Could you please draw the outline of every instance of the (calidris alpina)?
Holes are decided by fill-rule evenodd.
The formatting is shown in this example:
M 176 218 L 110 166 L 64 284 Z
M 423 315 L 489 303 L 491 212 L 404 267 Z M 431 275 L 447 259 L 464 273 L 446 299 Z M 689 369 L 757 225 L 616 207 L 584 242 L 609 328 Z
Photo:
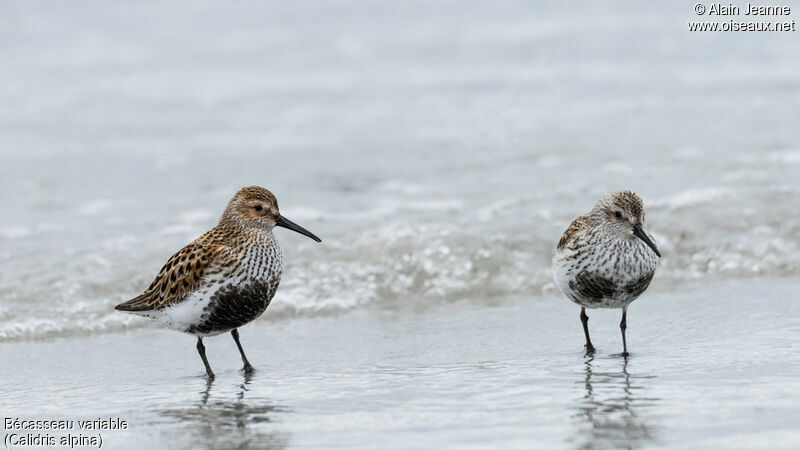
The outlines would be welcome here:
M 626 314 L 628 305 L 642 294 L 650 284 L 661 255 L 652 238 L 644 227 L 645 215 L 642 201 L 638 195 L 628 190 L 609 194 L 600 199 L 590 212 L 575 219 L 560 239 L 552 260 L 552 272 L 557 286 L 571 300 L 581 306 L 581 319 L 585 335 L 587 353 L 593 353 L 594 349 L 589 336 L 586 308 L 622 308 L 622 314 L 620 325 L 623 343 L 623 356 L 628 356 L 626 341 Z
M 117 310 L 133 313 L 153 318 L 170 328 L 197 336 L 197 347 L 210 379 L 214 376 L 205 354 L 202 338 L 230 331 L 241 355 L 245 373 L 254 371 L 246 357 L 239 340 L 238 328 L 257 318 L 266 310 L 278 287 L 283 269 L 283 254 L 272 232 L 275 226 L 287 228 L 321 242 L 317 236 L 280 215 L 276 197 L 266 189 L 254 186 L 242 188 L 229 202 L 217 226 L 186 246 L 170 258 L 144 293 L 116 306 Z

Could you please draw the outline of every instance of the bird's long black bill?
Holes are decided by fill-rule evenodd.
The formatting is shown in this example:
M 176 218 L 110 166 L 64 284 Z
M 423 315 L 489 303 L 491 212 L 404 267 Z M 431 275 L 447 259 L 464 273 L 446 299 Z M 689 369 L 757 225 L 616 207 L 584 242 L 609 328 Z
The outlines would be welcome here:
M 321 239 L 309 231 L 286 218 L 278 214 L 276 221 L 276 226 L 283 227 L 289 229 L 298 233 L 306 236 L 316 241 L 317 242 L 321 242 Z
M 648 237 L 640 223 L 637 223 L 634 227 L 634 234 L 643 241 L 655 252 L 658 257 L 662 257 L 654 242 Z

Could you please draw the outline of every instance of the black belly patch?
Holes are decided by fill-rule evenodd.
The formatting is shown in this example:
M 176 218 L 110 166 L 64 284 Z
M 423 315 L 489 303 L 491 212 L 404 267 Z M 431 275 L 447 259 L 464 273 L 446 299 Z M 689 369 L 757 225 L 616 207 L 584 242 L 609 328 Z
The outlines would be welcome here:
M 189 327 L 185 332 L 193 334 L 204 334 L 218 332 L 223 332 L 237 328 L 259 317 L 267 308 L 278 287 L 278 282 L 251 282 L 245 285 L 232 285 L 223 287 L 212 296 L 202 315 L 203 322 Z
M 570 287 L 580 298 L 592 303 L 596 303 L 601 301 L 606 298 L 613 298 L 615 290 L 615 285 L 610 279 L 584 272 L 579 272 L 574 280 L 569 282 Z
M 653 277 L 653 273 L 648 274 L 637 280 L 624 285 L 617 285 L 610 279 L 598 275 L 585 272 L 581 272 L 576 275 L 575 280 L 569 282 L 569 286 L 581 299 L 591 303 L 599 303 L 606 299 L 627 298 L 634 299 L 643 293 L 649 285 Z
M 649 273 L 651 274 L 646 275 L 639 279 L 624 286 L 623 290 L 626 294 L 635 298 L 642 294 L 646 290 L 650 283 L 653 277 L 654 272 Z

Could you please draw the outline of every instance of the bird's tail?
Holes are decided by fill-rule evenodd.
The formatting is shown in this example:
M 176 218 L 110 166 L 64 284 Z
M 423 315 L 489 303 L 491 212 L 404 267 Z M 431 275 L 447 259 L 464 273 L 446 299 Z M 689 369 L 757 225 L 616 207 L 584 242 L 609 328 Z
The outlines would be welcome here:
M 115 310 L 133 313 L 145 313 L 154 310 L 154 303 L 151 293 L 145 293 L 125 302 L 119 304 L 115 306 Z

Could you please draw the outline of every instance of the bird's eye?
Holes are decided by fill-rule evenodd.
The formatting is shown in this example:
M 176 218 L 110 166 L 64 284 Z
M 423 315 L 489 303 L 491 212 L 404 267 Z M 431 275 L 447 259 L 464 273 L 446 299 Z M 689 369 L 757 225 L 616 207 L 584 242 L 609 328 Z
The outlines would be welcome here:
M 260 205 L 255 205 L 254 208 L 257 211 L 262 211 L 263 207 Z
M 617 219 L 621 219 L 622 217 L 622 213 L 618 211 L 614 211 L 616 212 L 614 214 Z

